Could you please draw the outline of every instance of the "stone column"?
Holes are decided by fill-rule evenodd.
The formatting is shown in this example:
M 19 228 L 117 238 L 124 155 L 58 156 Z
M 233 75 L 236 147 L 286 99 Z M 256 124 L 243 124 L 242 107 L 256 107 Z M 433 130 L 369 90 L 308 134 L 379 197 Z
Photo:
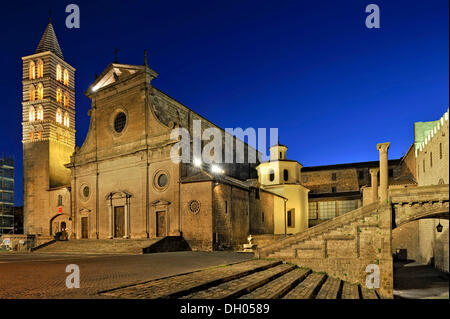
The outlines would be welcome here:
M 372 203 L 378 201 L 378 176 L 379 168 L 370 168 L 369 171 L 371 175 L 371 179 L 372 197 Z
M 113 208 L 111 203 L 110 202 L 108 206 L 109 210 L 109 234 L 108 238 L 111 239 L 113 238 Z
M 381 204 L 385 204 L 387 203 L 388 195 L 388 149 L 390 145 L 390 142 L 385 142 L 387 143 L 383 143 L 377 144 L 377 148 L 379 151 L 380 160 L 379 158 L 380 171 L 380 198 Z
M 126 195 L 126 203 L 124 208 L 125 212 L 124 211 L 125 225 L 125 233 L 123 237 L 124 238 L 129 238 L 129 216 L 128 199 L 128 195 Z

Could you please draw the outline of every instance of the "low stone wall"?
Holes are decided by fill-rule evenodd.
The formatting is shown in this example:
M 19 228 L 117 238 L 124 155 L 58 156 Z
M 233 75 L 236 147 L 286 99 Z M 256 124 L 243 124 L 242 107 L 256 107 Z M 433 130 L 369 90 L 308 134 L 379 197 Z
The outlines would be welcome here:
M 12 234 L 5 235 L 7 234 L 3 235 L 2 235 L 0 239 L 0 243 L 2 247 L 2 249 L 6 250 L 17 251 L 29 251 L 35 244 L 36 239 L 34 235 Z
M 53 240 L 53 237 L 47 236 L 41 236 L 22 234 L 5 234 L 0 237 L 0 244 L 4 250 L 19 251 L 25 251 L 23 252 L 29 251 L 33 248 L 40 245 Z
M 266 246 L 287 236 L 283 235 L 285 234 L 281 235 L 268 234 L 254 235 L 252 233 L 252 239 L 253 237 L 252 243 L 258 246 L 257 247 L 257 248 L 261 248 Z

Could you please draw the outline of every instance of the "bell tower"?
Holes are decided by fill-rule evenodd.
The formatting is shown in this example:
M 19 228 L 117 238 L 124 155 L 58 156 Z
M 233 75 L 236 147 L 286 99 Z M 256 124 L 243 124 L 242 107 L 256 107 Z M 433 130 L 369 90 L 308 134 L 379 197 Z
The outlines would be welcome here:
M 49 235 L 50 206 L 55 206 L 50 203 L 50 190 L 70 185 L 70 170 L 63 166 L 70 162 L 70 157 L 74 151 L 75 145 L 75 69 L 65 61 L 50 19 L 34 54 L 22 57 L 23 65 L 22 81 L 23 85 L 23 96 L 22 101 L 23 117 L 22 121 L 23 133 L 22 141 L 23 145 L 24 193 L 24 233 Z

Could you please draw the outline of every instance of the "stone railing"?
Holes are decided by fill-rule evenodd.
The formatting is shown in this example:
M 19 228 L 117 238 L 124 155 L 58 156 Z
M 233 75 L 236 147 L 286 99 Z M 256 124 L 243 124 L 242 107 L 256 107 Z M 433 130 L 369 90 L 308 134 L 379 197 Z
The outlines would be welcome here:
M 350 212 L 344 214 L 333 219 L 319 224 L 304 231 L 297 234 L 286 237 L 261 248 L 258 248 L 255 255 L 258 258 L 262 258 L 277 250 L 287 248 L 299 241 L 311 238 L 321 234 L 325 234 L 336 228 L 352 222 L 353 220 L 361 219 L 374 213 L 378 208 L 378 203 L 372 203 L 370 204 L 359 208 Z
M 423 218 L 436 218 L 440 217 L 444 218 L 448 218 L 449 206 L 449 185 L 432 185 L 401 189 L 395 189 L 391 190 L 391 198 L 395 219 L 394 228 L 411 221 Z

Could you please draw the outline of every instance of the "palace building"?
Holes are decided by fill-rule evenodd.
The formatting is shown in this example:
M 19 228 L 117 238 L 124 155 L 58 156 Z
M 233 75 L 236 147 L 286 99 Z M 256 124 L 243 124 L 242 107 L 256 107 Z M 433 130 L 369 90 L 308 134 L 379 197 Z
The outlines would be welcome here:
M 225 135 L 223 130 L 152 85 L 158 74 L 147 65 L 146 57 L 143 66 L 112 62 L 84 93 L 91 101 L 89 132 L 80 148 L 75 145 L 75 69 L 64 58 L 51 22 L 49 22 L 34 54 L 23 57 L 23 103 L 24 209 L 24 230 L 26 234 L 50 236 L 63 231 L 67 232 L 70 239 L 154 238 L 168 236 L 182 236 L 193 249 L 226 249 L 240 246 L 250 233 L 298 232 L 307 226 L 307 191 L 300 183 L 300 165 L 278 158 L 277 169 L 289 169 L 288 186 L 286 181 L 266 183 L 265 177 L 258 182 L 257 163 L 238 163 L 220 164 L 220 171 L 212 170 L 210 165 L 204 164 L 198 166 L 184 162 L 176 163 L 171 160 L 171 148 L 177 142 L 170 137 L 173 128 L 186 128 L 193 137 L 193 121 L 201 119 L 201 129 L 218 128 Z M 233 150 L 235 155 L 237 139 L 234 137 Z M 274 183 L 287 184 L 278 189 Z M 245 155 L 251 147 L 245 144 Z

